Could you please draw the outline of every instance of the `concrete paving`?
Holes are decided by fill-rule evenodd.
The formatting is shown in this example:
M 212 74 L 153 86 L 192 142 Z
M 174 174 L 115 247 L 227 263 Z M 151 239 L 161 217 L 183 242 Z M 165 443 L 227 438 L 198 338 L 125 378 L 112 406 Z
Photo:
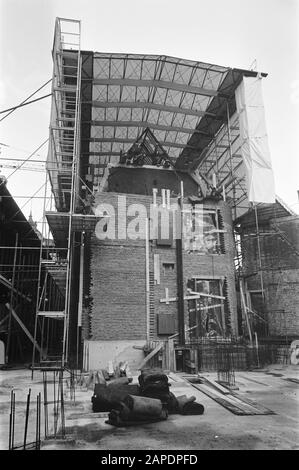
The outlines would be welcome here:
M 66 435 L 65 439 L 44 439 L 44 420 L 42 415 L 41 436 L 43 440 L 41 450 L 50 450 L 192 450 L 299 450 L 299 407 L 298 366 L 285 365 L 273 365 L 263 369 L 236 372 L 236 384 L 239 389 L 237 393 L 271 409 L 276 414 L 270 415 L 237 416 L 195 388 L 187 382 L 182 373 L 168 374 L 172 392 L 177 396 L 182 395 L 195 396 L 197 401 L 205 406 L 204 415 L 196 416 L 170 415 L 166 421 L 124 428 L 115 427 L 105 423 L 108 413 L 92 413 L 91 397 L 94 392 L 83 386 L 76 386 L 75 402 L 71 398 L 69 389 L 65 385 L 65 401 Z M 35 400 L 38 393 L 43 392 L 42 375 L 40 371 L 35 371 L 33 382 L 30 369 L 0 371 L 0 449 L 8 449 L 10 394 L 13 388 L 16 394 L 16 428 L 15 442 L 23 442 L 26 403 L 28 391 L 31 387 L 32 404 L 28 429 L 28 442 L 35 439 Z M 207 378 L 217 379 L 216 373 L 202 373 Z M 49 407 L 49 427 L 53 426 L 53 414 Z M 137 383 L 137 375 L 132 381 Z

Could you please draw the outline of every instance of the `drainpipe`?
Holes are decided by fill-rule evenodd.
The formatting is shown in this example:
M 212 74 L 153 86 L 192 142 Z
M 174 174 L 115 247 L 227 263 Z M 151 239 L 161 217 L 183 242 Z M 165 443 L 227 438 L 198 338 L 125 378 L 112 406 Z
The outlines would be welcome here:
M 178 324 L 179 340 L 179 344 L 183 346 L 185 343 L 185 330 L 184 307 L 184 287 L 183 264 L 183 256 L 182 243 L 183 229 L 182 225 L 183 195 L 183 182 L 181 182 L 181 194 L 178 200 L 178 204 L 180 208 L 179 215 L 179 224 L 180 232 L 176 238 L 176 250 L 177 272 L 177 280 L 178 302 Z

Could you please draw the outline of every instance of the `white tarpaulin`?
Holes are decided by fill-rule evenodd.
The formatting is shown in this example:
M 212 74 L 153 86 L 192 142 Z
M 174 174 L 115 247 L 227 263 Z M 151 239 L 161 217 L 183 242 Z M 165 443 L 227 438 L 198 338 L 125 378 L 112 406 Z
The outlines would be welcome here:
M 274 178 L 271 163 L 271 158 L 268 144 L 261 84 L 261 76 L 255 77 L 244 77 L 241 83 L 235 93 L 237 110 L 239 115 L 240 128 L 241 150 L 246 172 L 248 199 L 252 202 L 258 202 L 271 203 L 275 202 Z

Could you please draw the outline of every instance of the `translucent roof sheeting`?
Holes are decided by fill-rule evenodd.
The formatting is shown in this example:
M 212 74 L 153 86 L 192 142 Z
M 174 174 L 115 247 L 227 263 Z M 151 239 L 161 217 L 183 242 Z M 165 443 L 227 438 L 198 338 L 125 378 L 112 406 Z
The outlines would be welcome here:
M 89 151 L 91 155 L 113 155 L 121 150 L 125 152 L 148 126 L 179 168 L 190 168 L 195 160 L 199 163 L 202 151 L 207 148 L 216 133 L 227 120 L 227 110 L 231 115 L 235 110 L 234 92 L 244 74 L 256 74 L 256 72 L 246 71 L 165 56 L 126 54 L 111 54 L 94 52 L 93 60 L 91 131 Z
M 106 166 L 110 163 L 118 164 L 121 152 L 127 152 L 145 129 L 149 128 L 179 170 L 192 171 L 197 168 L 206 176 L 212 172 L 229 188 L 236 168 L 236 176 L 243 179 L 237 145 L 227 139 L 227 122 L 232 120 L 236 112 L 235 91 L 244 76 L 256 76 L 257 72 L 244 70 L 166 56 L 91 52 L 65 46 L 61 32 L 57 28 L 53 54 L 54 67 L 53 74 L 54 79 L 48 169 L 58 211 L 67 211 L 70 203 L 72 165 L 75 155 L 80 158 L 80 172 L 83 180 L 95 186 L 99 185 Z M 239 131 L 238 124 L 230 129 L 232 140 Z M 245 198 L 243 183 L 240 187 L 240 200 Z M 235 146 L 237 154 L 231 154 Z M 79 109 L 77 103 L 79 94 Z

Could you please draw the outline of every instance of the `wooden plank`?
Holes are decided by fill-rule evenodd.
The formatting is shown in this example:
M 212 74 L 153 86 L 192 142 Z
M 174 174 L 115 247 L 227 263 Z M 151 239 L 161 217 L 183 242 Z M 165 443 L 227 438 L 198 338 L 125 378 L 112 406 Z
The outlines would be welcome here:
M 243 309 L 243 313 L 245 317 L 250 341 L 251 345 L 252 343 L 252 334 L 249 320 L 247 312 L 247 307 L 244 296 L 242 286 L 242 282 L 240 279 L 239 287 L 240 287 L 241 305 Z
M 160 283 L 160 255 L 158 254 L 154 254 L 154 280 L 155 280 L 157 285 L 161 284 Z
M 245 411 L 243 412 L 248 412 L 252 413 L 254 410 L 246 404 L 245 404 L 237 398 L 232 396 L 230 393 L 225 395 L 221 392 L 220 392 L 208 385 L 200 384 L 199 384 L 203 390 L 209 391 L 216 396 L 227 401 L 229 403 L 240 408 L 240 410 Z
M 84 418 L 87 419 L 92 418 L 90 419 L 99 418 L 107 418 L 109 414 L 109 412 L 92 412 L 90 413 L 84 413 L 72 414 L 68 416 L 68 419 L 71 420 L 80 419 Z
M 164 344 L 164 343 L 160 342 L 152 352 L 147 355 L 137 368 L 138 369 L 142 369 L 147 362 L 158 352 L 163 348 Z
M 64 318 L 65 316 L 65 312 L 63 311 L 39 311 L 38 314 L 38 316 L 42 316 L 50 318 Z
M 6 304 L 6 306 L 11 312 L 13 316 L 18 323 L 21 327 L 32 343 L 34 344 L 36 348 L 39 352 L 41 355 L 41 349 L 37 342 L 34 339 L 29 331 L 21 320 L 16 313 L 13 308 L 12 309 L 9 303 Z
M 24 294 L 16 288 L 12 287 L 12 283 L 6 278 L 2 275 L 0 273 L 0 282 L 4 285 L 10 289 L 14 292 L 16 293 L 29 302 L 32 302 L 32 299 L 31 299 Z
M 211 398 L 219 404 L 227 409 L 233 413 L 237 415 L 242 415 L 251 414 L 253 413 L 244 412 L 244 410 L 239 408 L 239 406 L 232 403 L 227 400 L 223 394 L 223 398 L 218 394 L 210 389 L 209 387 L 205 387 L 201 385 L 192 383 L 193 388 L 194 387 Z
M 9 314 L 7 314 L 0 322 L 0 327 L 4 322 L 5 324 L 5 321 L 9 318 Z
M 232 395 L 235 396 L 236 396 L 244 402 L 248 404 L 259 411 L 261 412 L 258 414 L 266 414 L 264 415 L 272 414 L 276 414 L 275 412 L 260 404 L 255 401 L 243 396 L 241 397 L 233 392 L 232 391 Z
M 214 387 L 220 392 L 226 395 L 231 393 L 230 392 L 230 391 L 224 387 L 222 386 L 212 379 L 209 379 L 205 377 L 199 375 L 198 377 L 201 381 L 202 380 L 209 385 L 210 385 Z
M 168 291 L 165 299 L 160 299 L 160 303 L 164 303 L 169 304 L 169 302 L 173 302 L 178 300 L 178 298 L 176 297 L 168 297 Z M 195 295 L 188 295 L 184 296 L 184 300 L 199 300 L 199 299 L 202 294 L 200 293 L 199 293 Z M 214 305 L 211 307 L 215 307 Z M 203 307 L 206 308 L 208 307 Z M 218 306 L 217 304 L 216 306 Z
M 168 340 L 168 347 L 169 363 L 169 367 L 170 371 L 174 371 L 176 370 L 175 363 L 175 359 L 174 344 L 174 340 L 170 338 Z
M 274 412 L 250 400 L 241 398 L 237 394 L 231 393 L 225 395 L 222 393 L 218 392 L 210 387 L 202 384 L 192 384 L 193 386 L 204 393 L 209 396 L 217 402 L 231 411 L 236 414 L 245 415 L 262 415 L 275 414 Z M 234 409 L 237 408 L 238 412 Z
M 207 310 L 213 308 L 222 307 L 222 304 L 214 304 L 216 305 L 211 305 L 203 307 L 201 307 L 199 308 L 198 306 L 196 310 L 198 311 L 199 310 Z M 192 310 L 190 311 L 195 311 L 195 309 L 189 309 L 189 311 Z
M 191 289 L 187 289 L 188 292 L 192 294 L 197 296 L 201 296 L 205 297 L 214 298 L 218 299 L 225 300 L 225 297 L 223 296 L 211 294 L 207 294 L 205 293 L 192 291 Z

